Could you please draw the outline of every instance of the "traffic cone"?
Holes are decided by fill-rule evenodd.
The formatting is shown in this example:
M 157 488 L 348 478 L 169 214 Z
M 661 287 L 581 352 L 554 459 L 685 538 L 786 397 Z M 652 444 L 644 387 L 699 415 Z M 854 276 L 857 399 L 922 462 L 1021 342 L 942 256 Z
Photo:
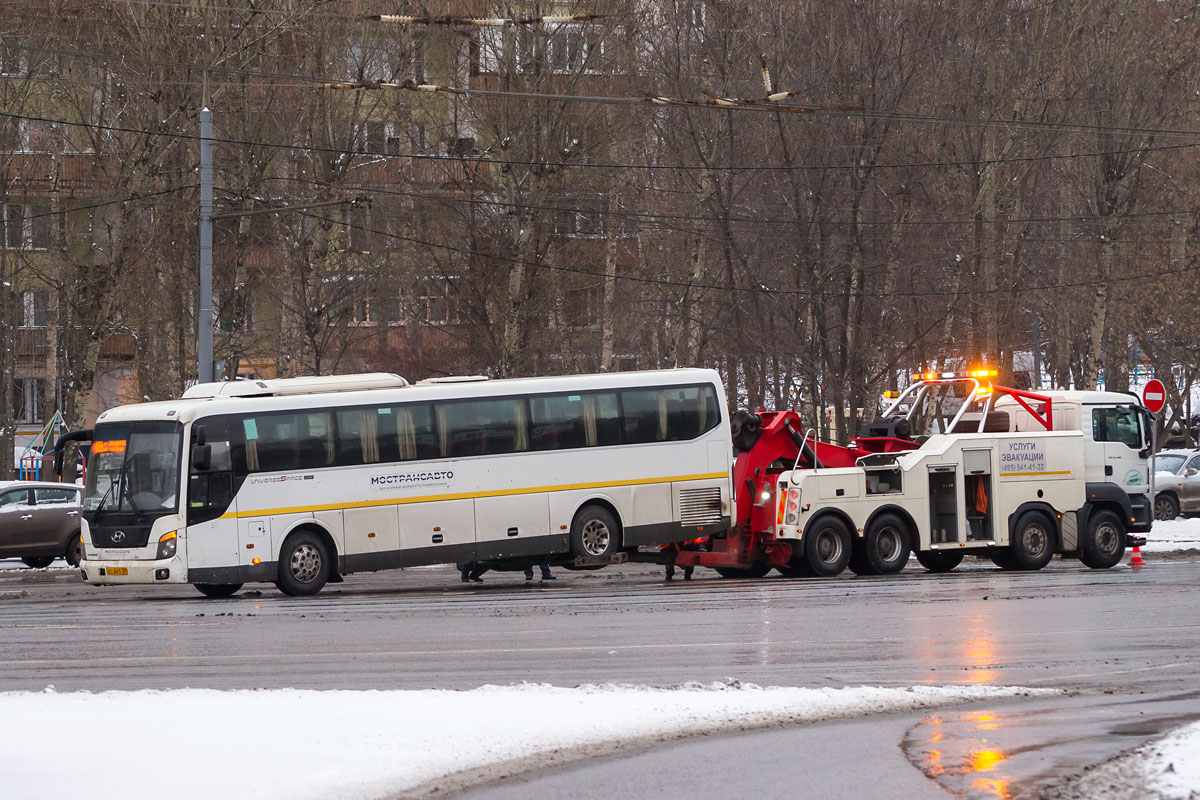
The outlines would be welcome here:
M 1140 552 L 1140 547 L 1135 546 L 1132 551 L 1131 557 L 1128 564 L 1136 571 L 1142 567 L 1145 563 Z

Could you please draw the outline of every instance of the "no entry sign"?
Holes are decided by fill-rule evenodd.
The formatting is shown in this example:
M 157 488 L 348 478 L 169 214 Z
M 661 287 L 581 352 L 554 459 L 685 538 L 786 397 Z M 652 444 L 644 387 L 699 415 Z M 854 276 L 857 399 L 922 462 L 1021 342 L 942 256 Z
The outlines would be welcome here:
M 1157 413 L 1162 410 L 1165 404 L 1165 386 L 1159 379 L 1152 379 L 1145 386 L 1143 390 L 1142 397 L 1144 406 L 1152 413 Z

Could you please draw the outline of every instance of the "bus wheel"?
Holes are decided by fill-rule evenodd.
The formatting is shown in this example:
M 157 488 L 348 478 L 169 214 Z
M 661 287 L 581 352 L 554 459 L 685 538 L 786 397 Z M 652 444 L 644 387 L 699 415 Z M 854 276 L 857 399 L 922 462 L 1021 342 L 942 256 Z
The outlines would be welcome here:
M 910 538 L 908 528 L 902 519 L 893 513 L 880 515 L 869 527 L 862 541 L 862 558 L 873 574 L 889 575 L 900 572 L 907 563 L 910 553 Z
M 73 536 L 66 549 L 64 558 L 70 567 L 77 567 L 82 560 L 84 555 L 83 546 L 78 530 Z
M 605 509 L 597 505 L 588 505 L 579 511 L 574 518 L 570 533 L 570 546 L 573 556 L 591 559 L 611 557 L 619 551 L 619 532 L 613 516 Z
M 33 556 L 29 557 L 24 557 L 21 559 L 29 568 L 39 569 L 48 567 L 54 560 L 54 556 Z
M 1015 569 L 1036 571 L 1042 569 L 1050 562 L 1054 554 L 1054 538 L 1052 525 L 1043 514 L 1033 511 L 1028 511 L 1020 517 L 1014 527 L 1009 552 Z
M 1102 510 L 1091 516 L 1086 535 L 1080 549 L 1080 560 L 1087 566 L 1094 569 L 1105 569 L 1113 567 L 1120 562 L 1125 550 L 1125 530 L 1120 517 L 1112 511 Z
M 243 584 L 194 584 L 196 589 L 209 598 L 227 598 L 239 591 Z
M 1173 520 L 1179 516 L 1180 512 L 1179 503 L 1173 495 L 1164 493 L 1157 496 L 1154 503 L 1155 519 L 1161 521 Z
M 851 553 L 852 541 L 848 529 L 836 516 L 825 516 L 804 533 L 804 556 L 808 567 L 815 577 L 831 577 L 840 574 L 845 568 Z
M 930 572 L 939 573 L 951 571 L 961 563 L 964 553 L 960 550 L 953 550 L 947 551 L 940 550 L 936 551 L 916 551 L 917 561 Z
M 293 596 L 313 595 L 320 591 L 328 580 L 330 573 L 330 561 L 324 542 L 316 535 L 310 531 L 299 531 L 289 536 L 281 549 L 279 560 L 279 579 L 277 586 L 283 593 Z

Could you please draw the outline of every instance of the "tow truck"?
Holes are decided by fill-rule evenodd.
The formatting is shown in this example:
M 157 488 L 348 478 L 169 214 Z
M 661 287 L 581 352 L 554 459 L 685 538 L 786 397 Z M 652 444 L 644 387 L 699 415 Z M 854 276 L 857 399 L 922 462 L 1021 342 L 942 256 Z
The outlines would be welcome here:
M 1143 545 L 1153 519 L 1149 490 L 1149 413 L 1131 396 L 1118 393 L 1065 391 L 1031 392 L 991 383 L 995 370 L 914 374 L 914 382 L 845 446 L 818 441 L 795 411 L 737 412 L 730 421 L 737 455 L 733 467 L 735 517 L 730 530 L 672 554 L 676 566 L 709 566 L 725 577 L 763 577 L 774 568 L 785 576 L 833 576 L 848 567 L 857 574 L 891 574 L 904 568 L 911 552 L 928 571 L 953 570 L 967 553 L 987 557 L 1004 569 L 1041 569 L 1057 553 L 1096 569 L 1116 566 L 1127 548 Z

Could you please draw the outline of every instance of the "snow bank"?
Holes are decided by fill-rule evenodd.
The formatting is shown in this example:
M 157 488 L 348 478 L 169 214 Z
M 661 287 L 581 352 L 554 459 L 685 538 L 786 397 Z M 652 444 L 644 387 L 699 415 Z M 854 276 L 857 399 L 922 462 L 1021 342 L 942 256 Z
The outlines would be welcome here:
M 1200 721 L 1174 730 L 1161 739 L 1134 749 L 1117 758 L 1100 764 L 1052 788 L 1045 796 L 1057 800 L 1182 800 L 1192 800 L 1200 795 Z
M 1054 690 L 971 686 L 892 688 L 765 688 L 731 682 L 664 688 L 610 685 L 563 688 L 546 685 L 486 686 L 470 691 L 423 691 L 195 690 L 86 693 L 0 693 L 0 758 L 5 796 L 52 798 L 210 800 L 214 793 L 241 798 L 330 798 L 353 800 L 386 796 L 424 785 L 427 789 L 454 774 L 527 759 L 586 747 L 589 754 L 628 745 L 689 735 L 925 708 L 954 703 L 1022 695 L 1053 694 Z
M 1187 519 L 1183 518 L 1167 521 L 1155 521 L 1150 532 L 1147 536 L 1147 545 L 1142 550 L 1149 552 L 1200 551 L 1200 517 Z

